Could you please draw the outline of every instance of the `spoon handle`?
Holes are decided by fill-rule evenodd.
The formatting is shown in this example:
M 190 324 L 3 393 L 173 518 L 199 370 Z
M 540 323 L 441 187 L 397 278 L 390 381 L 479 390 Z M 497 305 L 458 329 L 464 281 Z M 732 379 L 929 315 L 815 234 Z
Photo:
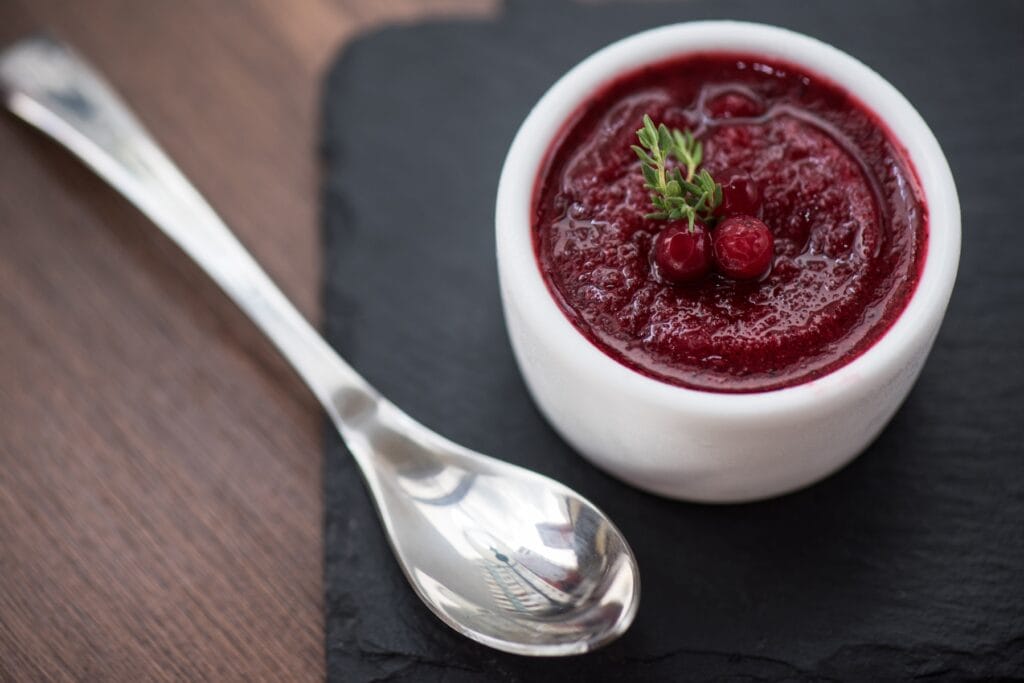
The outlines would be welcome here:
M 44 35 L 23 39 L 0 54 L 0 89 L 10 110 L 66 147 L 131 202 L 200 265 L 275 344 L 339 425 L 339 396 L 378 399 L 376 392 L 335 352 L 293 306 L 194 187 L 164 153 L 109 84 L 70 48 Z

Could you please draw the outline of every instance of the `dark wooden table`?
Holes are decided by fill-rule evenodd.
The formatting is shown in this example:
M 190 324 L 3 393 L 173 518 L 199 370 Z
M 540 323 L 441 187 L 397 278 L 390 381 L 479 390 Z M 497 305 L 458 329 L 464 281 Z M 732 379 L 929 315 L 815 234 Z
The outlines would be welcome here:
M 210 282 L 151 225 L 67 155 L 23 124 L 6 115 L 0 117 L 0 680 L 305 680 L 323 677 L 321 451 L 322 423 L 318 406 L 283 361 Z M 318 319 L 319 258 L 316 145 L 319 77 L 342 40 L 374 23 L 437 11 L 482 12 L 493 9 L 494 0 L 341 0 L 204 2 L 200 0 L 3 0 L 0 4 L 0 45 L 44 26 L 73 44 L 108 75 L 158 139 L 306 315 Z

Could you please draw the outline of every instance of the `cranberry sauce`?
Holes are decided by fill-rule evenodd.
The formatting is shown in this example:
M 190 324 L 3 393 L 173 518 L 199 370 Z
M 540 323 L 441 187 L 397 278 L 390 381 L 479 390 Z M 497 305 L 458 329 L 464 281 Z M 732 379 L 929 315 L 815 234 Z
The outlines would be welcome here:
M 821 376 L 851 361 L 881 337 L 903 310 L 914 289 L 923 264 L 927 235 L 927 211 L 911 166 L 876 117 L 839 87 L 790 65 L 745 55 L 707 54 L 671 60 L 622 77 L 593 96 L 566 125 L 548 155 L 534 191 L 533 232 L 540 269 L 557 303 L 580 332 L 612 358 L 645 375 L 676 385 L 717 392 L 756 392 L 793 386 Z M 660 277 L 652 261 L 653 244 L 665 222 L 643 218 L 651 209 L 638 161 L 631 148 L 645 113 L 671 127 L 691 130 L 704 144 L 704 166 L 722 185 L 753 185 L 754 214 L 768 226 L 774 238 L 774 264 L 761 281 L 738 281 L 714 272 L 691 284 L 673 285 Z

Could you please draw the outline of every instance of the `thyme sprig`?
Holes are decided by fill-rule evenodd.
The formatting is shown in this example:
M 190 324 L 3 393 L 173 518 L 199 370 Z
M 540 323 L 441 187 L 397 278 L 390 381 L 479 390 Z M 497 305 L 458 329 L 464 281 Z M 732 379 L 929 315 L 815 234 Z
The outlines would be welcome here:
M 640 145 L 631 145 L 640 160 L 646 188 L 651 191 L 651 201 L 655 211 L 645 215 L 648 219 L 665 220 L 687 219 L 690 231 L 694 231 L 694 224 L 698 219 L 708 223 L 713 220 L 714 212 L 722 200 L 722 188 L 705 169 L 699 169 L 703 156 L 702 143 L 694 138 L 689 130 L 670 129 L 663 123 L 656 126 L 648 114 L 643 117 L 643 127 L 636 132 Z M 685 176 L 679 166 L 668 168 L 670 156 L 674 156 L 685 169 Z

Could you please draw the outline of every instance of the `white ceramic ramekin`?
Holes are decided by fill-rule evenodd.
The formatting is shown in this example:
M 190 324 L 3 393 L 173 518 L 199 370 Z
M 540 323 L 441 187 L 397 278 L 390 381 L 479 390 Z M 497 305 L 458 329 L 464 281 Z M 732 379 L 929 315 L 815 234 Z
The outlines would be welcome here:
M 631 36 L 598 51 L 568 72 L 540 99 L 519 130 L 507 156 L 499 184 L 496 212 L 498 270 L 507 325 L 518 363 L 534 399 L 553 426 L 577 450 L 600 468 L 642 489 L 680 499 L 709 502 L 740 502 L 781 494 L 815 482 L 843 466 L 869 445 L 891 418 L 914 384 L 934 341 L 955 281 L 960 249 L 960 209 L 949 166 L 932 132 L 911 104 L 887 81 L 856 59 L 813 38 L 772 26 L 725 21 L 674 24 Z M 921 183 L 929 211 L 929 236 L 923 272 L 915 292 L 899 319 L 876 344 L 852 362 L 817 380 L 776 391 L 742 394 L 720 394 L 686 389 L 653 380 L 616 362 L 582 336 L 559 309 L 542 278 L 531 241 L 531 196 L 544 157 L 557 132 L 588 96 L 619 75 L 674 56 L 701 52 L 739 52 L 794 63 L 843 87 L 877 115 L 906 150 Z

